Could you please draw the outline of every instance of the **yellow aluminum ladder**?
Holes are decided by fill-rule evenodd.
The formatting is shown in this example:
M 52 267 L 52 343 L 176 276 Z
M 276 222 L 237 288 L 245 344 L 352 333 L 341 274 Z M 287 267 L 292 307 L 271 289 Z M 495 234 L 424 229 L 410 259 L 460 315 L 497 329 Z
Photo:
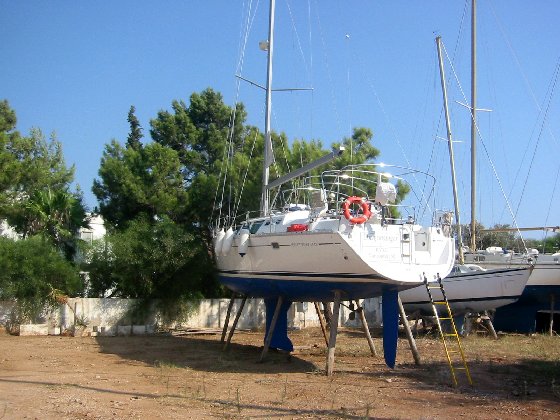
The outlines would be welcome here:
M 470 373 L 461 343 L 460 337 L 457 331 L 450 306 L 445 293 L 442 281 L 438 273 L 437 278 L 437 285 L 430 284 L 424 274 L 424 281 L 437 323 L 439 332 L 443 343 L 453 382 L 454 386 L 458 385 L 456 370 L 464 370 L 466 374 L 469 384 L 473 385 L 472 379 Z M 450 333 L 444 332 L 440 321 L 450 321 L 452 332 Z M 431 289 L 439 289 L 442 296 L 442 300 L 434 300 Z M 460 362 L 452 360 L 452 356 L 458 354 L 461 358 L 462 367 L 453 365 Z M 442 306 L 443 312 L 447 312 L 446 316 L 440 316 L 436 306 Z

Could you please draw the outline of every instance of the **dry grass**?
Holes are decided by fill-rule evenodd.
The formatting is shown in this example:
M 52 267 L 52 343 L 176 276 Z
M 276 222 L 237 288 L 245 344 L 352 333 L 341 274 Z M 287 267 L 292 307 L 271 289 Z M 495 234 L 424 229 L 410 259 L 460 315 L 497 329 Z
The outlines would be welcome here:
M 0 407 L 0 415 L 9 418 L 180 418 L 458 418 L 487 419 L 520 417 L 556 419 L 560 408 L 560 350 L 559 337 L 511 335 L 500 336 L 499 340 L 472 335 L 462 340 L 474 382 L 473 388 L 463 380 L 456 389 L 451 386 L 449 370 L 439 337 L 425 336 L 416 338 L 423 365 L 415 365 L 406 338 L 400 337 L 396 367 L 393 371 L 385 366 L 382 356 L 382 342 L 378 333 L 373 336 L 380 357 L 372 357 L 366 340 L 362 331 L 340 328 L 336 349 L 335 372 L 331 378 L 325 375 L 326 348 L 320 329 L 308 329 L 289 333 L 296 349 L 292 355 L 270 351 L 264 363 L 257 363 L 263 343 L 263 332 L 240 332 L 235 334 L 229 351 L 223 352 L 219 336 L 160 336 L 144 337 L 48 338 L 0 337 L 0 347 L 6 350 L 0 359 L 1 367 L 10 374 L 0 381 L 1 401 L 9 401 L 7 408 Z M 72 368 L 60 372 L 61 360 L 74 360 L 79 347 L 80 361 Z M 38 403 L 29 405 L 30 398 Z

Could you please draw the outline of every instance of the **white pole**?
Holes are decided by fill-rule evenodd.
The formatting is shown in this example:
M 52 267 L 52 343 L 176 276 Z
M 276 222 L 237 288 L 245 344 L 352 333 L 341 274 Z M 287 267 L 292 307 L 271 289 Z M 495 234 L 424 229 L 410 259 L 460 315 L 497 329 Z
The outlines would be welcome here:
M 267 74 L 266 95 L 265 128 L 263 173 L 261 203 L 261 215 L 266 216 L 269 211 L 269 193 L 267 187 L 266 189 L 269 179 L 269 167 L 272 162 L 272 154 L 271 131 L 270 125 L 271 113 L 272 87 L 272 74 L 274 34 L 274 22 L 275 0 L 270 0 L 269 23 L 268 46 Z

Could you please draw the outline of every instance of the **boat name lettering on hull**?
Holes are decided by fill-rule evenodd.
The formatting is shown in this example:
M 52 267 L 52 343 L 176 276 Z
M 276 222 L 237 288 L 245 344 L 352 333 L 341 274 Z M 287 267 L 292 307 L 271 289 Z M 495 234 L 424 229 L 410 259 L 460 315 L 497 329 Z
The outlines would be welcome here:
M 372 240 L 382 242 L 382 241 L 386 241 L 390 242 L 397 241 L 399 240 L 399 236 L 393 235 L 375 235 L 371 237 Z
M 292 242 L 291 245 L 292 246 L 308 247 L 313 246 L 318 246 L 318 243 L 314 242 Z
M 399 250 L 394 248 L 380 247 L 369 247 L 368 250 L 368 255 L 372 260 L 379 261 L 396 261 L 400 259 L 400 255 Z
M 393 254 L 398 253 L 398 248 L 380 247 L 370 247 L 372 248 L 368 248 L 372 253 L 373 254 Z

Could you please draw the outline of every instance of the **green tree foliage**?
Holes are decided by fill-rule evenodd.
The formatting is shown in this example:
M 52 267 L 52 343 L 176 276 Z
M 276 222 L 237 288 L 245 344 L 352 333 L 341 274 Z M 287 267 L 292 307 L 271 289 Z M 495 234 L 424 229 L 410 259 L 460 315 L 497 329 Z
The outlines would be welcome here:
M 18 161 L 17 160 L 17 155 L 12 152 L 14 144 L 20 144 L 20 134 L 15 129 L 17 120 L 15 111 L 10 108 L 7 101 L 0 101 L 0 168 L 3 168 L 0 172 L 0 212 L 5 207 L 10 193 L 13 188 L 14 182 L 17 172 Z
M 20 313 L 20 321 L 33 320 L 47 304 L 52 303 L 55 295 L 59 293 L 75 296 L 82 291 L 82 283 L 77 268 L 65 259 L 52 244 L 39 237 L 15 241 L 0 236 L 0 300 L 13 300 L 17 302 Z
M 560 252 L 560 234 L 551 234 L 553 235 L 548 235 L 543 239 L 525 239 L 525 246 L 529 249 L 537 249 L 540 253 L 547 254 L 551 254 L 555 253 Z M 516 251 L 523 250 L 521 240 L 517 240 L 517 245 L 520 249 L 515 249 Z
M 510 250 L 514 249 L 518 251 L 524 251 L 522 243 L 519 236 L 514 232 L 481 232 L 480 237 L 476 242 L 480 243 L 481 249 L 485 249 L 489 247 L 495 246 L 499 246 L 505 249 L 509 249 Z M 493 229 L 511 228 L 511 226 L 507 224 L 495 224 Z
M 172 112 L 160 111 L 155 119 L 151 121 L 151 135 L 154 142 L 172 149 L 178 153 L 184 185 L 187 193 L 184 220 L 190 229 L 198 234 L 209 244 L 209 239 L 207 227 L 209 218 L 212 213 L 214 193 L 217 189 L 219 176 L 225 169 L 225 165 L 234 164 L 228 172 L 231 176 L 228 180 L 228 190 L 226 196 L 227 206 L 236 206 L 237 198 L 231 191 L 238 189 L 243 181 L 247 162 L 253 167 L 260 164 L 254 157 L 262 154 L 257 151 L 262 148 L 262 140 L 257 130 L 245 126 L 246 113 L 241 103 L 233 109 L 224 104 L 221 95 L 209 88 L 200 93 L 191 94 L 189 107 L 183 101 L 172 101 Z M 246 183 L 247 191 L 255 192 L 253 177 L 254 171 L 250 170 Z M 234 156 L 233 164 L 228 161 L 228 156 Z M 231 148 L 225 147 L 229 139 Z
M 500 247 L 518 252 L 524 252 L 525 250 L 519 235 L 514 232 L 483 232 L 487 229 L 481 223 L 477 222 L 476 223 L 475 237 L 477 250 L 482 250 L 491 247 Z M 463 241 L 464 246 L 470 246 L 471 240 L 471 224 L 462 225 Z M 511 226 L 507 224 L 497 224 L 491 229 L 510 228 Z
M 342 144 L 346 148 L 346 152 L 335 162 L 336 167 L 340 168 L 352 164 L 359 164 L 374 161 L 379 156 L 380 151 L 372 145 L 373 133 L 370 128 L 354 128 L 353 132 L 351 137 L 344 138 Z
M 135 107 L 132 105 L 129 111 L 127 120 L 128 120 L 130 127 L 130 131 L 129 135 L 127 139 L 127 147 L 132 148 L 136 150 L 140 149 L 142 146 L 141 140 L 143 136 L 142 132 L 142 128 L 138 119 L 135 114 Z
M 131 107 L 128 117 L 130 132 L 125 147 L 114 141 L 106 146 L 99 171 L 99 178 L 94 181 L 93 191 L 100 203 L 100 211 L 107 223 L 118 231 L 108 237 L 108 244 L 93 255 L 93 261 L 98 268 L 91 278 L 96 294 L 112 289 L 125 296 L 156 296 L 172 283 L 157 281 L 151 277 L 163 271 L 163 266 L 151 266 L 154 242 L 162 232 L 157 228 L 163 219 L 170 226 L 174 223 L 186 236 L 185 248 L 197 255 L 199 265 L 191 265 L 188 259 L 181 260 L 186 266 L 175 265 L 178 275 L 188 276 L 191 283 L 182 280 L 184 286 L 193 291 L 217 291 L 211 256 L 210 217 L 235 213 L 239 218 L 251 211 L 258 211 L 261 191 L 262 163 L 264 136 L 258 129 L 245 123 L 246 113 L 242 103 L 232 108 L 224 104 L 221 95 L 211 89 L 191 95 L 189 103 L 173 100 L 170 111 L 160 111 L 150 123 L 150 134 L 153 141 L 140 145 L 140 124 L 134 115 L 135 109 Z M 283 175 L 328 153 L 319 140 L 308 141 L 295 140 L 290 147 L 286 134 L 271 133 L 276 162 L 271 168 L 271 179 Z M 350 138 L 341 139 L 348 152 L 335 163 L 339 166 L 375 159 L 380 152 L 371 144 L 373 133 L 367 128 L 356 128 Z M 132 260 L 140 264 L 130 269 L 112 266 L 103 275 L 102 260 L 114 264 L 119 254 L 119 261 Z M 138 233 L 139 226 L 155 228 L 146 244 L 135 244 L 144 240 Z M 135 252 L 124 252 L 124 236 Z M 317 168 L 312 174 L 318 174 L 325 168 Z M 399 194 L 406 194 L 404 186 Z
M 115 140 L 106 146 L 103 154 L 99 171 L 100 179 L 95 179 L 92 190 L 100 202 L 100 212 L 109 225 L 120 230 L 126 229 L 127 222 L 142 216 L 153 218 L 166 216 L 175 221 L 183 220 L 187 196 L 184 186 L 183 166 L 180 159 L 181 147 L 173 148 L 166 144 L 150 143 L 144 147 L 141 142 L 142 136 L 142 128 L 135 114 L 135 107 L 131 106 L 128 115 L 130 129 L 125 148 Z
M 35 191 L 27 202 L 27 210 L 24 216 L 24 223 L 21 229 L 23 231 L 24 237 L 36 235 L 42 235 L 60 250 L 63 251 L 68 260 L 72 260 L 77 250 L 77 242 L 76 238 L 81 227 L 87 227 L 86 213 L 82 203 L 81 195 L 72 193 L 62 190 L 52 191 L 49 187 L 45 190 Z
M 93 191 L 99 200 L 100 212 L 108 224 L 121 230 L 125 228 L 128 221 L 134 220 L 141 215 L 145 215 L 151 218 L 166 216 L 176 221 L 182 219 L 186 198 L 186 194 L 183 183 L 177 152 L 169 148 L 156 143 L 151 143 L 142 148 L 124 148 L 116 141 L 112 141 L 104 150 L 99 171 L 100 179 L 94 180 Z
M 514 231 L 506 232 L 492 232 L 491 229 L 500 229 L 511 228 L 510 224 L 496 224 L 486 232 L 483 230 L 487 230 L 483 225 L 477 222 L 476 225 L 476 242 L 477 250 L 483 250 L 489 247 L 500 247 L 507 250 L 522 253 L 531 248 L 537 249 L 541 253 L 554 253 L 560 251 L 560 234 L 552 235 L 542 240 L 532 239 L 528 239 L 522 240 L 522 236 Z M 463 239 L 463 244 L 469 247 L 471 238 L 471 229 L 470 224 L 462 225 Z
M 213 265 L 205 245 L 179 225 L 167 217 L 155 221 L 142 217 L 128 223 L 126 230 L 108 235 L 105 239 L 96 242 L 87 257 L 91 296 L 100 296 L 108 294 L 112 296 L 151 299 L 189 298 L 206 295 L 215 296 L 220 288 L 216 281 L 208 281 L 207 269 Z
M 177 276 L 177 284 L 186 290 L 215 293 L 217 285 L 211 260 L 207 250 L 210 239 L 207 224 L 212 208 L 212 198 L 217 185 L 218 173 L 215 169 L 227 151 L 224 146 L 229 133 L 228 128 L 231 110 L 223 104 L 221 96 L 209 89 L 201 94 L 192 94 L 190 107 L 176 100 L 172 105 L 173 113 L 161 111 L 151 123 L 151 135 L 154 141 L 142 147 L 133 147 L 130 141 L 125 148 L 115 141 L 107 145 L 102 158 L 99 176 L 94 182 L 93 191 L 100 203 L 100 211 L 107 223 L 118 231 L 108 237 L 113 254 L 119 249 L 112 241 L 119 241 L 123 234 L 130 240 L 136 242 L 145 240 L 136 234 L 141 219 L 143 227 L 150 226 L 156 231 L 152 235 L 164 235 L 159 228 L 161 220 L 166 220 L 166 226 L 173 225 L 185 235 L 185 250 L 196 256 L 198 264 L 192 265 L 186 257 L 178 262 L 174 269 Z M 129 296 L 155 297 L 165 292 L 164 288 L 169 288 L 169 284 L 158 281 L 153 282 L 145 276 L 139 283 L 134 270 L 118 269 L 120 279 L 109 283 L 118 285 L 118 293 Z M 153 256 L 150 247 L 138 244 L 136 261 L 144 267 L 151 276 L 166 276 L 161 265 L 155 271 L 150 262 Z M 97 282 L 101 285 L 95 290 L 110 290 L 113 286 L 101 283 L 101 276 L 93 275 L 92 284 Z M 137 126 L 131 112 L 128 117 L 131 122 L 130 140 Z M 244 119 L 244 110 L 239 106 L 238 115 Z M 95 257 L 99 262 L 102 256 L 99 252 Z M 238 146 L 244 148 L 242 142 L 238 140 Z
M 190 98 L 190 107 L 181 101 L 173 101 L 172 106 L 173 113 L 166 111 L 160 111 L 155 119 L 151 121 L 151 136 L 154 141 L 164 146 L 170 147 L 178 153 L 181 162 L 186 184 L 190 183 L 194 177 L 201 173 L 210 174 L 214 172 L 215 163 L 221 161 L 226 153 L 225 139 L 232 138 L 235 152 L 243 147 L 246 113 L 242 105 L 238 105 L 233 113 L 231 108 L 224 104 L 221 95 L 211 89 L 207 89 L 200 94 L 193 93 Z M 230 131 L 230 121 L 234 121 L 233 127 Z
M 28 137 L 23 137 L 16 129 L 16 115 L 5 100 L 0 105 L 0 161 L 2 169 L 0 173 L 0 219 L 7 219 L 8 223 L 19 233 L 25 237 L 37 234 L 45 235 L 71 258 L 76 247 L 76 235 L 79 228 L 84 225 L 85 208 L 80 192 L 70 193 L 70 185 L 74 178 L 74 167 L 66 168 L 61 145 L 53 134 L 48 141 L 39 129 L 32 129 Z
M 541 252 L 549 253 L 553 253 L 560 252 L 560 233 L 556 233 L 558 234 L 552 235 L 541 241 L 541 242 L 537 248 L 541 250 Z
M 48 142 L 40 129 L 32 129 L 29 137 L 21 137 L 17 131 L 1 133 L 2 160 L 7 163 L 3 168 L 1 187 L 4 200 L 3 211 L 8 207 L 14 207 L 15 212 L 25 206 L 17 206 L 17 204 L 23 204 L 32 192 L 50 187 L 52 189 L 67 189 L 69 184 L 73 181 L 74 167 L 66 168 L 61 145 L 53 134 Z
M 273 142 L 276 158 L 275 172 L 277 176 L 282 175 L 307 164 L 323 156 L 332 150 L 325 148 L 320 140 L 313 140 L 309 141 L 301 140 L 296 140 L 292 142 L 292 146 L 288 148 L 288 141 L 285 135 L 273 135 Z M 345 152 L 333 162 L 329 164 L 332 168 L 340 169 L 352 164 L 360 164 L 374 161 L 380 154 L 379 150 L 372 145 L 373 133 L 369 128 L 354 128 L 353 132 L 351 137 L 346 137 L 339 143 L 334 143 L 332 147 L 336 149 L 341 146 L 345 146 Z M 309 175 L 320 175 L 325 169 L 325 167 L 319 167 L 310 172 Z

